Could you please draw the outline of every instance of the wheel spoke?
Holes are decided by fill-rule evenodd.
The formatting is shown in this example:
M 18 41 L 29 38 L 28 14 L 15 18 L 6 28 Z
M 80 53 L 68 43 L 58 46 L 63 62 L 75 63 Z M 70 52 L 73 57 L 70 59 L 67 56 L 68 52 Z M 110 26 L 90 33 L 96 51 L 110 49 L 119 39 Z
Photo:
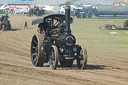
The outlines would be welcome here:
M 37 53 L 33 53 L 33 57 L 35 55 L 37 55 Z
M 83 50 L 81 50 L 80 53 L 83 57 Z
M 53 65 L 55 64 L 55 56 L 54 58 L 53 55 L 51 60 Z
M 55 57 L 52 57 L 52 60 L 55 60 Z
M 80 60 L 80 64 L 84 65 L 83 64 L 83 60 Z
M 34 46 L 33 46 L 34 49 L 38 48 Z
M 54 58 L 55 55 L 53 51 L 52 50 L 52 55 Z
M 38 42 L 34 40 L 34 41 L 38 46 Z
M 55 58 L 53 56 L 52 59 L 53 63 L 55 60 Z
M 34 62 L 39 59 L 38 58 L 36 55 L 36 59 L 35 57 Z

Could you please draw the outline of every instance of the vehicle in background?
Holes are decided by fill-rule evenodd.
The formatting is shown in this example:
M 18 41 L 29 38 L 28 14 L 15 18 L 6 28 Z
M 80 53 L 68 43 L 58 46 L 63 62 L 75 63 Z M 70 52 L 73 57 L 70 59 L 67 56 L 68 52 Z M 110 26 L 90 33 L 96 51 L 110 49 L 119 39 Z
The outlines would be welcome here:
M 28 16 L 34 16 L 32 15 L 41 16 L 45 14 L 45 10 L 43 8 L 35 6 L 35 7 L 30 9 L 28 13 Z
M 128 30 L 128 20 L 127 20 L 123 23 L 123 27 L 121 26 L 117 26 L 113 24 L 106 24 L 105 26 L 101 26 L 100 29 L 100 30 L 104 27 L 106 30 Z M 114 26 L 114 29 L 113 28 Z
M 75 14 L 77 18 L 92 18 L 93 15 L 97 16 L 98 13 L 96 8 L 91 6 L 87 7 L 82 7 L 82 9 L 75 9 Z
M 11 25 L 9 20 L 7 19 L 9 18 L 8 15 L 1 15 L 0 18 L 0 30 L 5 30 L 3 31 L 7 30 L 11 30 Z
M 109 5 L 109 6 L 104 5 L 102 6 L 96 6 L 97 12 L 98 12 L 97 17 L 128 17 L 128 10 L 127 12 L 128 6 L 113 6 Z
M 17 7 L 14 9 L 14 13 L 17 14 L 27 14 L 29 12 L 29 8 L 27 7 Z

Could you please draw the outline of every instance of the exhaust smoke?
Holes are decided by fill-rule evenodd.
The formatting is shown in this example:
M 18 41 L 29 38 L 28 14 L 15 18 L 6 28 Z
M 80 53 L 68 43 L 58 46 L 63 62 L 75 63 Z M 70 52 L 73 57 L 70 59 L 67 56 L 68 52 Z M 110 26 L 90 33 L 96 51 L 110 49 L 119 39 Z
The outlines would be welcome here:
M 69 0 L 66 2 L 67 4 L 68 5 L 72 4 L 78 1 L 80 2 L 82 0 Z

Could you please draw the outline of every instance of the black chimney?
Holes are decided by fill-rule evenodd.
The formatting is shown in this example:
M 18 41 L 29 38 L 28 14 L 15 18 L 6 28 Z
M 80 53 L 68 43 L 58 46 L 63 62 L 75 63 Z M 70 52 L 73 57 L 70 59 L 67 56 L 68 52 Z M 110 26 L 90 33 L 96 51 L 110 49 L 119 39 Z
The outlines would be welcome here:
M 70 33 L 71 32 L 70 27 L 70 6 L 66 5 L 65 10 L 65 15 L 66 27 L 66 32 Z

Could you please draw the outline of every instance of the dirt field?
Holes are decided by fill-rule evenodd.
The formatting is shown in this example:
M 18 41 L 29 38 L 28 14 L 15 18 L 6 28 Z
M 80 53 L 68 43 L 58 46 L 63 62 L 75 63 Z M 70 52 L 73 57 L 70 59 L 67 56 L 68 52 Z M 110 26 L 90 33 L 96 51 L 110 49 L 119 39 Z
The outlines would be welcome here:
M 77 38 L 77 43 L 79 43 L 87 47 L 88 53 L 88 64 L 86 69 L 85 70 L 81 70 L 77 69 L 75 60 L 72 68 L 66 68 L 58 67 L 57 70 L 53 70 L 48 67 L 48 64 L 45 64 L 44 67 L 36 67 L 32 66 L 30 58 L 30 45 L 31 39 L 33 34 L 36 33 L 36 26 L 31 26 L 31 20 L 32 20 L 38 17 L 30 17 L 19 15 L 21 16 L 15 16 L 10 15 L 10 19 L 13 29 L 14 30 L 8 31 L 0 31 L 0 85 L 128 85 L 128 45 L 124 46 L 126 44 L 128 44 L 128 31 L 126 31 L 127 35 L 119 37 L 120 36 L 115 36 L 109 37 L 112 35 L 104 34 L 105 30 L 101 31 L 97 27 L 101 25 L 102 20 L 99 20 L 99 22 L 95 21 L 94 20 L 94 24 L 91 24 L 92 27 L 88 28 L 91 30 L 86 29 L 86 27 L 90 26 L 91 20 L 85 20 L 87 24 L 85 24 L 86 26 L 82 25 L 84 26 L 80 28 L 85 28 L 85 31 L 79 31 L 79 33 L 76 31 L 80 29 L 75 29 L 76 23 L 74 23 L 74 29 L 73 31 Z M 28 20 L 28 25 L 29 29 L 24 29 L 24 22 Z M 116 42 L 118 41 L 122 41 L 123 43 L 117 44 Z M 84 23 L 80 22 L 78 22 L 79 26 L 76 27 L 78 27 Z M 93 34 L 93 32 L 97 32 L 97 34 Z M 101 33 L 103 34 L 99 34 L 99 30 Z M 76 21 L 81 21 L 75 19 Z M 126 41 L 127 39 L 127 43 L 124 43 Z M 98 37 L 94 36 L 97 35 Z M 110 22 L 112 22 L 111 19 Z M 109 31 L 106 32 L 109 33 Z

